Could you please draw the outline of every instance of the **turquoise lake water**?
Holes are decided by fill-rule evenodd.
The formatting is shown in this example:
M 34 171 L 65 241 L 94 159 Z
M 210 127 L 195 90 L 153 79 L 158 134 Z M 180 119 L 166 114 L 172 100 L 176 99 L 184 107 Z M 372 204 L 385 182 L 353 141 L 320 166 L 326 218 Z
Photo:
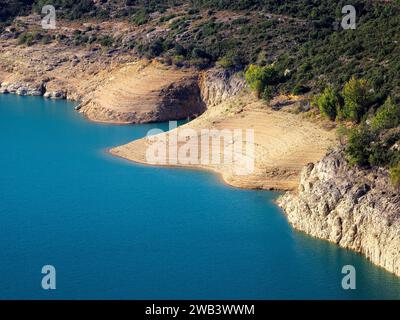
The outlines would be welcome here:
M 281 211 L 273 204 L 279 193 L 235 189 L 221 183 L 215 175 L 207 172 L 178 169 L 149 167 L 135 164 L 107 155 L 106 149 L 143 136 L 152 128 L 167 129 L 167 124 L 124 126 L 91 123 L 73 110 L 73 104 L 65 101 L 51 101 L 40 98 L 0 95 L 0 299 L 309 299 L 359 299 L 400 298 L 400 279 L 373 265 L 361 256 L 326 242 L 314 239 L 292 229 Z M 57 272 L 57 290 L 44 291 L 41 286 L 41 270 L 43 265 L 54 265 Z M 357 290 L 344 291 L 341 286 L 342 267 L 349 264 L 355 266 L 357 271 Z

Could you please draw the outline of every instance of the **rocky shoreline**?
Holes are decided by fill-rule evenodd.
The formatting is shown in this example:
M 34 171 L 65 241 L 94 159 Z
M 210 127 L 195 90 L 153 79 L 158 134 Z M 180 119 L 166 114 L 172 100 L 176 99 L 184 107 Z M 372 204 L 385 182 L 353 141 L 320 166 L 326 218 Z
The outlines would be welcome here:
M 285 212 L 289 221 L 295 228 L 312 236 L 330 241 L 342 247 L 351 249 L 362 254 L 375 264 L 384 268 L 400 277 L 400 192 L 391 185 L 387 169 L 363 169 L 349 166 L 341 151 L 332 151 L 316 164 L 309 164 L 302 171 L 300 184 L 297 191 L 285 193 L 278 201 L 279 205 Z

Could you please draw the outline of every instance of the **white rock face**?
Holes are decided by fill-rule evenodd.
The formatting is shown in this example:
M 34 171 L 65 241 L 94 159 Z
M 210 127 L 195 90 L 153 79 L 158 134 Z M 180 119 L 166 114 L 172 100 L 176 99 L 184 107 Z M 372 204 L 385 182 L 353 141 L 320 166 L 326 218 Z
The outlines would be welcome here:
M 229 71 L 220 69 L 212 69 L 202 74 L 199 85 L 201 90 L 201 94 L 203 101 L 207 104 L 208 108 L 212 107 L 221 103 L 227 99 L 238 94 L 245 86 L 245 80 L 237 75 L 233 71 Z
M 44 96 L 44 98 L 59 100 L 60 99 L 66 99 L 67 96 L 65 92 L 61 90 L 56 90 L 58 91 L 46 91 L 43 96 Z
M 0 88 L 0 93 L 9 93 L 24 96 L 39 96 L 43 95 L 44 90 L 43 83 L 21 82 L 12 83 L 2 82 Z
M 22 96 L 43 96 L 50 99 L 66 99 L 67 97 L 65 90 L 59 89 L 51 91 L 46 91 L 46 84 L 43 82 L 37 82 L 33 81 L 29 82 L 22 82 L 19 81 L 15 82 L 4 82 L 0 84 L 0 94 L 14 94 Z
M 349 166 L 340 151 L 333 151 L 326 155 L 324 159 L 316 164 L 310 164 L 303 170 L 298 192 L 287 193 L 278 200 L 279 205 L 284 209 L 290 223 L 296 228 L 312 236 L 328 240 L 346 248 L 354 250 L 363 254 L 374 263 L 399 276 L 400 276 L 400 191 L 391 185 L 387 170 L 381 169 L 362 169 Z

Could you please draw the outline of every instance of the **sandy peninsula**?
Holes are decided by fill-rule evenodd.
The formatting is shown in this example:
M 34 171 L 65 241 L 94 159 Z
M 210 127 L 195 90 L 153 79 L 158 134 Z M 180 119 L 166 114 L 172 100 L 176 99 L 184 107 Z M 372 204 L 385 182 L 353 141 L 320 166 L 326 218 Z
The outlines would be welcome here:
M 235 165 L 222 163 L 215 164 L 204 164 L 199 160 L 199 164 L 183 164 L 170 158 L 170 154 L 166 165 L 171 166 L 195 168 L 211 170 L 220 174 L 223 180 L 230 185 L 241 188 L 260 189 L 294 190 L 298 186 L 301 169 L 308 163 L 317 161 L 323 157 L 329 147 L 334 145 L 335 137 L 334 130 L 325 129 L 302 116 L 285 111 L 274 111 L 263 103 L 253 98 L 248 94 L 241 94 L 210 108 L 198 118 L 170 132 L 162 133 L 168 141 L 171 134 L 188 129 L 193 129 L 201 135 L 201 129 L 233 130 L 238 129 L 244 130 L 249 129 L 254 129 L 254 172 L 247 174 L 237 174 L 234 170 Z M 109 150 L 113 155 L 144 164 L 151 164 L 146 158 L 146 151 L 151 143 L 146 137 Z M 246 135 L 242 134 L 243 142 L 233 139 L 232 144 L 239 143 L 245 144 Z M 209 149 L 215 152 L 223 152 L 222 148 L 215 150 L 211 144 Z M 185 142 L 180 141 L 178 145 L 178 150 Z M 200 143 L 200 138 L 191 143 Z

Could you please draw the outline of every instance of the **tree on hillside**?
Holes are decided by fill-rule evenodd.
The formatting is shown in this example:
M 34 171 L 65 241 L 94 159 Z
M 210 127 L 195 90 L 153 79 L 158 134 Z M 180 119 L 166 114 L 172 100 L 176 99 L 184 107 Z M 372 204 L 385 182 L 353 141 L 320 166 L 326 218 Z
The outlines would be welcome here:
M 369 161 L 371 144 L 374 139 L 373 135 L 367 127 L 363 124 L 350 130 L 348 136 L 348 142 L 346 147 L 345 152 L 348 162 L 352 165 L 357 165 L 364 166 L 369 165 Z
M 344 118 L 359 123 L 364 115 L 368 110 L 373 101 L 373 96 L 372 87 L 368 81 L 364 79 L 357 79 L 353 76 L 344 86 L 342 93 L 344 100 L 344 105 L 341 111 Z
M 400 125 L 400 106 L 395 103 L 390 96 L 386 101 L 377 111 L 375 116 L 371 121 L 371 126 L 373 130 L 378 131 L 384 129 L 388 129 L 393 128 Z
M 259 66 L 251 64 L 248 68 L 245 74 L 246 81 L 252 90 L 256 92 L 257 97 L 261 97 L 262 93 L 267 89 L 265 88 L 278 84 L 279 80 L 278 72 L 273 65 L 265 66 Z
M 335 120 L 337 113 L 340 108 L 340 98 L 338 94 L 334 88 L 330 86 L 329 86 L 325 88 L 324 92 L 317 97 L 317 104 L 321 113 L 327 117 L 331 120 Z

